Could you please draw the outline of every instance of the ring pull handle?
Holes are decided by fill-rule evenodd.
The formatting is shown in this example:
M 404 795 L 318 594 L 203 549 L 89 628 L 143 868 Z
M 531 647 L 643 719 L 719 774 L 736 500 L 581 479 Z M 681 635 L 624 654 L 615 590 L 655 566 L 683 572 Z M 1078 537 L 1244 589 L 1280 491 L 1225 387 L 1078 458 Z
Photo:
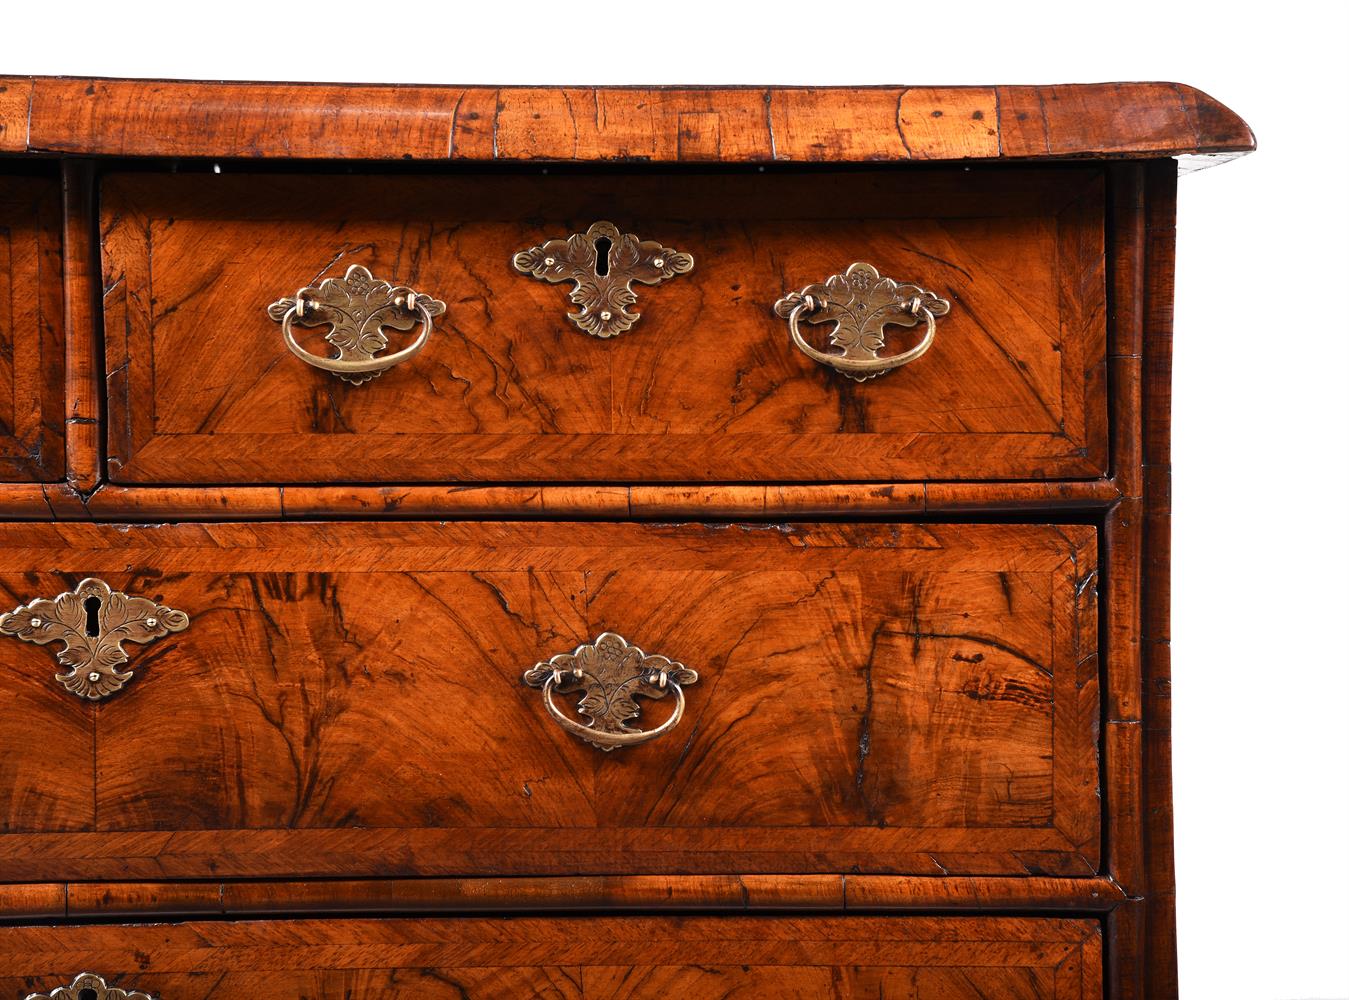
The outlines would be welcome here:
M 568 732 L 605 751 L 646 743 L 668 732 L 679 723 L 685 708 L 684 687 L 697 682 L 698 673 L 661 655 L 648 655 L 616 633 L 604 632 L 591 644 L 582 645 L 571 654 L 560 654 L 537 664 L 523 675 L 523 683 L 542 690 L 545 708 L 550 716 Z M 626 721 L 641 715 L 637 698 L 660 699 L 672 692 L 676 700 L 672 715 L 664 722 L 649 731 L 629 727 Z M 564 713 L 555 703 L 554 694 L 582 693 L 576 711 L 591 720 L 586 726 Z
M 936 318 L 948 314 L 951 303 L 918 285 L 883 277 L 871 264 L 856 261 L 843 273 L 784 296 L 775 303 L 774 311 L 787 320 L 792 342 L 809 358 L 860 382 L 917 360 L 932 346 L 936 331 Z M 926 327 L 918 345 L 894 356 L 882 357 L 879 352 L 885 347 L 884 326 L 892 324 L 911 328 L 921 323 Z M 813 347 L 800 332 L 800 320 L 812 323 L 834 322 L 829 341 L 843 353 L 830 354 Z
M 282 338 L 290 351 L 308 364 L 331 373 L 356 386 L 374 378 L 395 365 L 415 357 L 429 340 L 434 318 L 446 312 L 445 303 L 404 286 L 395 287 L 375 277 L 362 265 L 352 265 L 342 278 L 327 278 L 317 285 L 300 289 L 293 298 L 283 298 L 268 306 L 268 315 L 281 325 Z M 296 340 L 293 327 L 296 322 L 305 327 L 332 326 L 325 339 L 336 351 L 336 357 L 322 357 L 303 348 Z M 420 325 L 419 333 L 411 344 L 393 353 L 380 354 L 389 345 L 385 329 L 407 332 Z

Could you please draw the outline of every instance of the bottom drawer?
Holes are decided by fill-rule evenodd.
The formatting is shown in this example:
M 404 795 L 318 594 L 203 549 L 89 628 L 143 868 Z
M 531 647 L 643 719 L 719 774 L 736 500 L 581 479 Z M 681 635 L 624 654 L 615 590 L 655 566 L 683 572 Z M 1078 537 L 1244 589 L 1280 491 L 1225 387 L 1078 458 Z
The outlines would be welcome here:
M 163 1000 L 290 1000 L 323 997 L 587 998 L 793 998 L 897 996 L 915 1000 L 978 998 L 1100 998 L 1102 991 L 1100 926 L 1093 920 L 995 917 L 738 917 L 648 918 L 527 917 L 483 919 L 297 920 L 0 928 L 0 997 L 57 996 L 64 1000 L 124 1000 L 119 990 L 139 990 Z M 65 993 L 83 969 L 106 979 L 108 990 L 90 976 Z

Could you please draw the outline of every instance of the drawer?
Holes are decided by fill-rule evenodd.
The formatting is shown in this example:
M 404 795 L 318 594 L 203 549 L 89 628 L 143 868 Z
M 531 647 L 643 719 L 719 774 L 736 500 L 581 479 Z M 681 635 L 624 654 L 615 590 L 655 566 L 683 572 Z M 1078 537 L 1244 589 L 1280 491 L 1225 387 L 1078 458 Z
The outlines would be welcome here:
M 1106 455 L 1104 176 L 1099 165 L 1027 169 L 639 172 L 555 168 L 441 175 L 113 174 L 102 183 L 110 479 L 123 483 L 527 481 L 855 481 L 1091 478 L 1105 473 Z M 843 273 L 856 261 L 950 301 L 927 353 L 903 367 L 859 383 L 806 355 L 773 307 L 782 296 Z M 361 384 L 351 384 L 292 355 L 268 306 L 324 278 L 342 279 L 351 265 L 445 302 L 422 351 Z M 598 220 L 692 257 L 693 270 L 635 288 L 637 323 L 614 337 L 591 336 L 569 319 L 571 284 L 550 284 L 515 270 L 517 252 L 586 231 Z M 849 291 L 840 278 L 837 306 L 853 308 L 865 341 L 888 293 Z M 298 349 L 326 359 L 328 327 L 292 323 Z M 925 327 L 895 324 L 885 326 L 886 355 L 917 346 Z M 417 347 L 422 323 L 408 312 L 385 352 Z M 829 323 L 801 322 L 802 338 L 816 351 L 828 353 Z M 600 265 L 596 243 L 577 252 L 590 286 Z M 575 263 L 555 246 L 530 259 Z M 598 316 L 622 312 L 605 297 Z M 597 303 L 579 291 L 593 321 Z
M 64 430 L 64 359 L 60 187 L 57 178 L 0 173 L 0 481 L 53 482 L 65 477 Z
M 720 873 L 1092 874 L 1099 864 L 1098 693 L 1095 529 L 1084 525 L 384 523 L 138 526 L 74 524 L 0 526 L 0 589 L 14 611 L 0 620 L 0 680 L 12 706 L 0 719 L 1 878 L 32 880 L 330 875 Z M 57 667 L 53 632 L 64 629 L 74 650 Z M 657 736 L 607 752 L 594 745 L 627 742 L 625 728 Z
M 41 999 L 87 972 L 79 986 L 90 991 L 55 994 L 65 1000 L 144 1000 L 148 994 L 162 1000 L 301 1000 L 308 998 L 387 997 L 614 1000 L 679 997 L 685 1000 L 719 1000 L 728 996 L 790 998 L 903 996 L 909 1000 L 966 1000 L 1031 997 L 1058 1000 L 1094 1000 L 1102 995 L 1102 937 L 1098 922 L 1081 919 L 990 917 L 789 917 L 603 918 L 550 916 L 503 919 L 280 920 L 116 926 L 0 927 L 0 995 L 17 998 L 37 990 Z M 137 992 L 109 994 L 105 986 Z

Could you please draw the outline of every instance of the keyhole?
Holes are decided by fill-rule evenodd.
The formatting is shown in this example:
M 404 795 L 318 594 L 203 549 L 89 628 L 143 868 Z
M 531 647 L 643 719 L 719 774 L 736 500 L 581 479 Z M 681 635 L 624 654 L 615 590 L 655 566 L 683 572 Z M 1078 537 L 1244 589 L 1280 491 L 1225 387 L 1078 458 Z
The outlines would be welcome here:
M 79 991 L 78 1000 L 97 1000 L 97 995 L 95 990 L 91 988 L 84 988 Z M 88 600 L 93 601 L 97 604 L 97 598 L 91 598 Z M 86 600 L 86 605 L 89 603 Z
M 99 612 L 101 605 L 100 599 L 95 596 L 90 596 L 83 602 L 86 615 L 86 622 L 85 629 L 87 637 L 94 638 L 98 637 L 100 633 L 99 620 Z M 80 997 L 83 998 L 83 992 Z
M 612 243 L 609 238 L 601 236 L 595 239 L 595 248 L 597 252 L 597 259 L 595 267 L 596 276 L 606 276 L 609 272 L 609 255 Z

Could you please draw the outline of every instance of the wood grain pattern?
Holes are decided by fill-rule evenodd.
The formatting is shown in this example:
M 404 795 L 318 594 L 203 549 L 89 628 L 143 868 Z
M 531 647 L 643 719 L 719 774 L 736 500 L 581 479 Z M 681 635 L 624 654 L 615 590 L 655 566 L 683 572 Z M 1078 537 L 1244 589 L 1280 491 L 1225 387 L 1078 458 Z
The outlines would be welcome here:
M 63 517 L 108 521 L 217 520 L 312 520 L 341 516 L 456 519 L 507 516 L 538 518 L 609 518 L 642 520 L 731 519 L 751 521 L 830 515 L 846 510 L 849 516 L 998 513 L 1012 511 L 1106 511 L 1120 496 L 1110 480 L 1052 483 L 892 483 L 793 485 L 622 485 L 587 484 L 583 486 L 301 486 L 171 487 L 103 485 L 87 498 L 61 496 L 79 509 L 63 513 Z M 14 492 L 5 516 L 52 520 L 51 498 L 32 490 Z
M 24 152 L 28 147 L 28 129 L 31 98 L 34 87 L 32 78 L 0 76 L 0 152 L 9 153 Z
M 0 76 L 0 149 L 85 155 L 396 160 L 558 161 L 735 162 L 978 160 L 1237 155 L 1256 148 L 1250 128 L 1228 108 L 1193 87 L 1171 83 L 1117 83 L 1051 86 L 798 88 L 497 88 L 192 82 Z
M 0 152 L 25 155 L 0 171 L 0 481 L 0 518 L 0 536 L 0 583 L 8 600 L 95 573 L 214 609 L 149 661 L 125 696 L 94 708 L 60 692 L 48 650 L 13 646 L 0 661 L 11 710 L 0 723 L 0 916 L 7 922 L 210 915 L 203 925 L 7 927 L 0 994 L 37 986 L 10 954 L 58 956 L 66 977 L 99 956 L 176 996 L 444 995 L 452 983 L 476 995 L 1088 996 L 1169 997 L 1176 993 L 1169 742 L 1169 397 L 1176 156 L 1217 161 L 1255 148 L 1244 122 L 1202 93 L 1174 84 L 920 88 L 405 88 L 87 80 L 0 77 Z M 711 652 L 676 740 L 608 760 L 546 728 L 535 694 L 511 685 L 517 669 L 614 619 Z M 260 306 L 350 257 L 456 289 L 422 373 L 350 391 L 284 357 Z M 872 385 L 837 387 L 793 358 L 780 323 L 753 308 L 860 257 L 937 286 L 956 301 L 931 359 Z M 565 326 L 562 293 L 508 273 L 511 250 L 618 212 L 628 227 L 695 253 L 694 279 L 650 291 L 634 333 L 601 346 Z M 113 479 L 104 481 L 93 180 L 101 164 L 69 156 L 186 156 L 179 170 L 110 182 L 108 305 Z M 203 176 L 191 157 L 440 161 L 439 175 L 354 166 L 357 177 Z M 654 920 L 633 911 L 725 913 L 692 935 L 706 962 L 634 965 L 619 954 L 641 935 L 668 942 L 702 919 Z M 1055 913 L 1042 921 L 981 917 L 978 962 L 946 968 L 930 960 L 975 924 L 893 914 L 992 910 Z M 531 941 L 549 955 L 495 966 L 461 961 L 512 941 L 525 911 L 550 911 Z M 780 937 L 737 964 L 720 927 L 755 928 L 756 913 L 811 910 L 767 924 Z M 831 919 L 890 949 L 871 964 L 819 929 Z M 231 916 L 422 913 L 422 919 L 229 922 Z M 462 940 L 431 914 L 493 912 Z M 503 752 L 495 719 L 534 729 Z M 1039 521 L 1040 527 L 930 524 L 968 518 Z M 1080 947 L 1044 930 L 1076 912 Z M 629 911 L 614 920 L 561 915 L 579 908 Z M 432 613 L 434 625 L 408 640 L 406 622 Z M 778 526 L 814 517 L 881 523 Z M 730 368 L 708 359 L 728 336 Z
M 0 480 L 51 482 L 65 477 L 63 382 L 64 350 L 62 311 L 61 206 L 59 182 L 52 176 L 29 176 L 0 171 Z
M 1095 531 L 1087 526 L 564 524 L 353 524 L 153 526 L 41 525 L 0 531 L 0 586 L 15 604 L 28 591 L 59 593 L 84 574 L 189 611 L 193 625 L 136 657 L 137 678 L 122 696 L 97 706 L 96 833 L 0 837 L 0 875 L 53 879 L 316 875 L 888 872 L 1091 876 L 1099 864 L 1095 631 Z M 603 757 L 560 730 L 518 676 L 526 666 L 587 641 L 606 628 L 703 671 L 684 723 L 670 739 Z M 19 647 L 12 666 L 52 688 L 47 650 Z
M 6 711 L 0 713 L 0 836 L 30 831 L 85 831 L 94 829 L 95 803 L 95 739 L 96 717 L 92 704 L 72 697 L 53 679 L 59 668 L 53 655 L 34 658 L 16 655 L 13 649 L 0 650 L 0 691 L 5 692 Z M 9 589 L 0 592 L 0 602 L 6 611 L 37 596 L 55 596 L 31 594 L 21 597 Z M 23 578 L 39 563 L 35 561 L 9 578 L 22 592 L 27 589 Z M 20 871 L 9 873 L 17 881 L 33 881 Z
M 0 927 L 0 990 L 13 997 L 59 985 L 84 968 L 98 968 L 115 984 L 181 1000 L 293 1000 L 294 996 L 425 997 L 465 996 L 514 1000 L 524 996 L 609 1000 L 676 997 L 698 1000 L 739 996 L 794 998 L 903 996 L 915 1000 L 1095 1000 L 1101 996 L 1101 930 L 1095 920 L 1040 917 L 553 917 L 486 920 L 475 918 L 205 922 L 135 926 Z
M 1106 465 L 1103 185 L 1099 169 L 1088 167 L 979 174 L 627 175 L 466 175 L 439 179 L 314 177 L 117 175 L 103 184 L 110 478 L 117 483 L 516 481 L 756 481 L 1084 478 L 1101 476 Z M 895 277 L 916 280 L 955 301 L 932 349 L 916 365 L 859 385 L 814 363 L 794 347 L 770 304 L 787 291 L 838 272 L 854 260 L 868 260 Z M 348 386 L 290 356 L 263 305 L 355 262 L 446 299 L 450 308 L 423 354 L 366 385 Z M 624 220 L 624 227 L 694 253 L 694 275 L 643 292 L 641 325 L 613 341 L 585 337 L 564 320 L 565 298 L 558 288 L 520 277 L 508 265 L 515 249 L 584 228 L 598 216 Z
M 62 884 L 44 883 L 15 885 L 0 885 L 0 920 L 31 920 L 65 916 L 66 911 L 66 886 Z
M 315 913 L 447 913 L 489 911 L 583 910 L 714 911 L 785 910 L 896 912 L 908 910 L 961 912 L 982 909 L 1110 912 L 1126 898 L 1116 883 L 1104 878 L 1004 877 L 957 877 L 834 875 L 643 876 L 645 875 L 492 878 L 326 879 L 299 882 L 246 880 L 151 882 L 84 882 L 35 886 L 25 897 L 0 898 L 0 913 L 85 917 L 292 914 Z
M 1105 516 L 1105 643 L 1107 654 L 1103 753 L 1111 806 L 1107 813 L 1107 865 L 1112 877 L 1133 895 L 1145 892 L 1141 830 L 1144 821 L 1141 788 L 1142 673 L 1139 642 L 1143 576 L 1139 482 L 1141 465 L 1143 294 L 1147 257 L 1144 230 L 1145 170 L 1141 164 L 1118 164 L 1111 167 L 1112 206 L 1110 224 L 1114 239 L 1111 251 L 1113 341 L 1110 353 L 1113 393 L 1112 459 L 1116 481 L 1123 495 Z
M 891 875 L 630 875 L 606 876 L 351 879 L 40 883 L 0 886 L 0 917 L 13 920 L 38 918 L 285 914 L 534 912 L 542 910 L 749 911 L 898 912 L 910 910 L 964 912 L 981 909 L 1110 912 L 1126 901 L 1121 888 L 1108 878 L 895 876 Z
M 1112 250 L 1115 348 L 1112 352 L 1115 478 L 1123 496 L 1106 517 L 1105 539 L 1107 686 L 1106 694 L 1105 771 L 1110 803 L 1106 834 L 1108 872 L 1131 896 L 1107 917 L 1109 996 L 1122 999 L 1177 996 L 1170 767 L 1169 544 L 1171 307 L 1174 264 L 1176 165 L 1168 160 L 1113 169 L 1115 246 Z
M 341 517 L 462 519 L 487 517 L 606 518 L 645 520 L 724 519 L 752 521 L 832 515 L 844 510 L 851 516 L 943 514 L 960 515 L 1013 512 L 1105 511 L 1121 497 L 1112 479 L 1082 481 L 1011 483 L 864 483 L 757 485 L 674 484 L 632 486 L 608 484 L 517 486 L 442 486 L 414 485 L 173 487 L 102 485 L 85 497 L 66 484 L 0 484 L 0 514 L 11 520 L 92 520 L 108 522 L 243 520 L 309 520 Z
M 456 519 L 497 516 L 544 518 L 607 518 L 649 520 L 709 519 L 764 520 L 829 515 L 844 511 L 850 516 L 998 513 L 1012 511 L 1106 511 L 1120 496 L 1111 480 L 1049 483 L 905 483 L 749 485 L 658 485 L 510 486 L 293 486 L 171 487 L 104 485 L 87 498 L 74 498 L 85 519 L 111 521 L 210 520 L 214 519 L 309 520 L 341 516 Z M 53 519 L 49 503 L 39 491 L 14 492 L 5 516 Z
M 62 165 L 64 316 L 66 342 L 65 443 L 68 480 L 74 490 L 85 496 L 95 489 L 103 477 L 103 425 L 100 353 L 99 308 L 102 292 L 100 263 L 97 259 L 95 189 L 94 168 L 90 160 L 64 160 Z
M 0 483 L 0 515 L 9 520 L 56 520 L 57 511 L 49 500 L 49 490 L 59 484 L 25 483 Z
M 1131 897 L 1108 915 L 1107 979 L 1110 997 L 1125 1000 L 1149 996 L 1141 946 L 1144 923 L 1140 901 L 1147 893 L 1143 842 L 1147 816 L 1143 799 L 1142 718 L 1143 673 L 1140 655 L 1141 607 L 1145 576 L 1141 558 L 1142 534 L 1140 490 L 1144 414 L 1142 360 L 1146 321 L 1145 289 L 1152 264 L 1146 238 L 1147 177 L 1144 164 L 1115 164 L 1110 167 L 1111 204 L 1108 229 L 1114 234 L 1108 256 L 1111 284 L 1112 473 L 1122 496 L 1105 516 L 1103 574 L 1104 581 L 1105 717 L 1102 746 L 1109 807 L 1106 811 L 1105 837 L 1107 870 Z
M 1112 911 L 1126 899 L 1119 886 L 1107 878 L 1004 877 L 962 877 L 933 879 L 929 877 L 881 875 L 847 875 L 845 879 L 845 907 L 850 912 L 897 911 L 911 909 L 930 911 L 978 909 L 999 910 Z
M 608 876 L 314 880 L 299 882 L 231 880 L 226 882 L 74 883 L 64 887 L 67 902 L 65 916 L 166 915 L 218 914 L 224 915 L 374 912 L 379 913 L 576 910 L 591 908 L 694 911 L 799 910 L 843 910 L 845 879 L 839 875 L 649 876 Z M 1042 889 L 1066 897 L 1083 899 L 1082 880 L 1039 881 Z M 915 908 L 918 892 L 908 897 L 909 908 Z
M 1150 996 L 1176 995 L 1178 989 L 1177 972 L 1171 757 L 1170 565 L 1171 555 L 1170 460 L 1172 325 L 1176 204 L 1176 173 L 1172 164 L 1163 162 L 1148 165 L 1147 223 L 1149 274 L 1145 297 L 1147 311 L 1144 362 L 1147 373 L 1141 434 L 1144 480 L 1144 562 L 1146 578 L 1141 625 L 1144 703 L 1142 780 L 1144 785 L 1147 820 L 1142 827 L 1147 875 L 1145 948 L 1142 953 Z

